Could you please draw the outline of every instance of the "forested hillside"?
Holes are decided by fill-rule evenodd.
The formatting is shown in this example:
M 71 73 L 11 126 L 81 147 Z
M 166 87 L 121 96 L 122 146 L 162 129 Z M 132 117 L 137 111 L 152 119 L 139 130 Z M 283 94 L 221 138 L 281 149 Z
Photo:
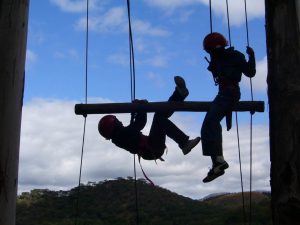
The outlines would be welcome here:
M 92 182 L 81 186 L 80 190 L 78 210 L 77 209 L 76 201 L 78 194 L 78 188 L 74 188 L 68 191 L 33 190 L 29 193 L 23 193 L 18 197 L 17 208 L 17 225 L 74 225 L 76 211 L 78 211 L 78 224 L 95 225 L 127 225 L 136 224 L 135 194 L 134 181 L 130 178 L 124 179 L 119 177 L 118 179 L 96 183 Z M 226 225 L 242 225 L 244 219 L 243 215 L 241 194 L 225 194 L 203 200 L 194 200 L 177 194 L 157 186 L 153 187 L 142 179 L 137 181 L 138 192 L 139 220 L 139 225 Z M 252 225 L 266 225 L 271 224 L 270 199 L 268 194 L 260 193 L 253 193 L 252 210 L 253 217 L 252 221 Z M 246 209 L 248 210 L 248 202 L 246 201 Z M 245 196 L 249 196 L 246 192 Z

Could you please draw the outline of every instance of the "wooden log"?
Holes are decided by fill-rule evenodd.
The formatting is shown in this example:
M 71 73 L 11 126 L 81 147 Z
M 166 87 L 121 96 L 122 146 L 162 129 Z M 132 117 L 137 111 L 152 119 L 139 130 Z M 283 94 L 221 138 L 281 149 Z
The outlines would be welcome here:
M 131 103 L 127 102 L 121 103 L 112 103 L 90 104 L 75 104 L 75 112 L 77 115 L 100 114 L 124 113 L 139 112 L 156 112 L 172 110 L 173 111 L 199 112 L 207 112 L 211 106 L 211 102 L 186 101 L 184 102 L 159 102 L 137 103 Z M 233 111 L 245 112 L 246 111 L 260 112 L 264 112 L 264 101 L 240 101 L 233 107 Z

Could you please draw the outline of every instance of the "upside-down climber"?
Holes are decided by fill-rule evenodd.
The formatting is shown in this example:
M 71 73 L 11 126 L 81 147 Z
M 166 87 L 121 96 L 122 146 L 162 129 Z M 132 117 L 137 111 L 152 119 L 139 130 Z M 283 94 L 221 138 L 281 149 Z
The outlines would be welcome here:
M 254 77 L 256 72 L 255 57 L 253 49 L 248 46 L 246 52 L 250 59 L 246 61 L 244 54 L 234 49 L 233 47 L 225 48 L 228 44 L 228 42 L 222 34 L 215 32 L 206 35 L 203 41 L 203 46 L 205 51 L 210 54 L 211 60 L 207 69 L 212 73 L 215 83 L 219 88 L 218 93 L 204 119 L 201 130 L 201 135 L 203 155 L 212 157 L 212 166 L 207 175 L 203 180 L 205 184 L 224 174 L 226 169 L 229 167 L 228 163 L 224 160 L 222 144 L 222 128 L 220 122 L 226 116 L 227 131 L 231 128 L 231 121 L 232 107 L 240 100 L 240 92 L 239 83 L 241 80 L 242 73 L 248 77 Z
M 178 144 L 184 155 L 188 154 L 200 141 L 200 137 L 198 137 L 191 139 L 172 122 L 168 118 L 173 114 L 173 110 L 168 112 L 156 112 L 154 115 L 149 135 L 147 136 L 142 134 L 141 130 L 145 127 L 147 120 L 147 113 L 141 112 L 135 114 L 131 123 L 127 126 L 123 126 L 122 122 L 117 119 L 114 115 L 107 115 L 101 118 L 98 125 L 98 130 L 101 135 L 108 140 L 111 140 L 115 145 L 128 151 L 133 154 L 136 154 L 146 160 L 152 160 L 161 159 L 162 156 L 166 148 L 165 142 L 167 136 L 174 140 Z M 175 90 L 168 101 L 183 101 L 188 96 L 189 92 L 183 78 L 179 76 L 175 76 L 174 79 L 176 86 Z M 148 100 L 135 100 L 135 104 L 146 104 Z

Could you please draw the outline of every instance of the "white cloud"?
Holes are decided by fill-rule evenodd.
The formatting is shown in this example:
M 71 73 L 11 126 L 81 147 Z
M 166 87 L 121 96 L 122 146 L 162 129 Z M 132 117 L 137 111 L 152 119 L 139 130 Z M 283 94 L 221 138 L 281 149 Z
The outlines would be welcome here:
M 148 58 L 145 60 L 140 61 L 141 64 L 149 65 L 155 67 L 166 67 L 168 63 L 169 59 L 167 56 L 159 55 L 155 55 L 155 56 Z
M 63 52 L 64 51 L 58 51 L 54 52 L 54 57 L 60 59 L 79 59 L 79 54 L 76 49 L 69 49 Z
M 59 7 L 62 11 L 76 13 L 80 12 L 84 12 L 86 11 L 87 1 L 85 0 L 50 0 L 50 2 Z M 89 9 L 94 9 L 98 8 L 98 5 L 99 1 L 95 0 L 90 0 L 89 3 Z
M 44 43 L 46 39 L 46 36 L 40 31 L 35 31 L 35 29 L 33 25 L 31 25 L 29 29 L 29 32 L 28 39 L 32 40 L 33 43 L 40 45 Z
M 228 0 L 229 16 L 231 25 L 237 25 L 237 26 L 245 23 L 245 9 L 244 0 Z M 250 20 L 256 18 L 263 17 L 265 12 L 265 8 L 264 1 L 258 0 L 252 0 L 246 2 L 247 6 L 247 12 L 248 20 Z M 226 2 L 224 1 L 212 1 L 212 7 L 214 12 L 218 15 L 222 16 L 223 18 L 224 23 L 227 23 L 227 13 Z
M 134 49 L 138 51 L 138 52 L 142 52 L 147 51 L 148 44 L 144 39 L 137 37 L 139 38 L 135 38 L 134 41 Z
M 124 7 L 114 7 L 109 9 L 106 13 L 101 16 L 98 16 L 89 18 L 89 28 L 91 31 L 104 33 L 107 32 L 128 32 L 128 21 L 126 12 Z M 171 34 L 165 29 L 153 26 L 151 23 L 138 19 L 132 19 L 132 30 L 135 35 L 141 35 L 161 37 L 165 37 Z M 86 30 L 86 19 L 87 18 L 83 17 L 74 25 L 77 30 Z
M 128 55 L 121 53 L 118 53 L 108 56 L 107 60 L 109 63 L 125 66 L 129 66 L 129 55 Z
M 133 21 L 132 26 L 133 31 L 139 33 L 137 34 L 152 36 L 156 36 L 165 37 L 170 35 L 171 34 L 167 31 L 161 28 L 153 27 L 150 23 L 145 21 L 139 20 L 138 21 L 137 19 Z
M 165 67 L 168 65 L 169 58 L 165 56 L 159 55 L 154 55 L 156 56 L 147 57 L 147 59 L 134 61 L 137 63 L 135 64 L 143 65 L 147 65 L 158 68 Z M 107 61 L 110 63 L 118 65 L 127 66 L 129 65 L 129 55 L 121 53 L 117 53 L 109 56 L 108 55 Z
M 158 74 L 153 72 L 148 72 L 146 75 L 147 78 L 153 82 L 154 82 L 155 85 L 160 88 L 164 88 L 166 85 L 163 80 L 161 75 Z
M 185 8 L 197 4 L 204 4 L 209 7 L 209 0 L 144 0 L 148 5 L 160 8 L 165 11 L 168 15 L 174 16 L 173 14 L 176 10 L 180 8 Z M 242 25 L 245 21 L 245 10 L 244 0 L 229 0 L 228 2 L 229 6 L 230 18 L 231 25 Z M 247 11 L 249 20 L 260 17 L 263 17 L 265 12 L 264 11 L 265 7 L 264 5 L 264 1 L 260 0 L 252 0 L 247 2 Z M 225 24 L 227 21 L 227 16 L 226 1 L 212 1 L 212 11 L 217 15 L 222 16 Z
M 125 9 L 122 7 L 115 7 L 110 9 L 104 14 L 102 16 L 92 17 L 89 18 L 89 29 L 92 31 L 102 32 L 117 31 L 123 31 L 126 27 L 126 18 Z M 79 30 L 85 30 L 86 28 L 86 19 L 87 18 L 83 17 L 76 23 L 75 27 Z
M 32 188 L 66 189 L 76 186 L 78 181 L 83 127 L 83 117 L 74 114 L 74 101 L 48 100 L 39 99 L 24 105 L 23 111 L 20 158 L 19 191 L 27 191 Z M 183 195 L 194 198 L 200 198 L 212 193 L 221 192 L 231 192 L 240 191 L 240 186 L 236 133 L 234 129 L 229 132 L 224 132 L 224 155 L 230 166 L 225 175 L 208 184 L 203 184 L 202 180 L 205 176 L 211 163 L 209 157 L 203 157 L 201 151 L 201 145 L 197 146 L 188 156 L 183 156 L 176 143 L 167 139 L 168 153 L 162 157 L 167 161 L 156 164 L 152 161 L 142 160 L 142 165 L 148 176 L 158 185 Z M 100 137 L 97 131 L 97 126 L 100 115 L 89 115 L 87 119 L 83 165 L 82 182 L 103 180 L 112 178 L 133 176 L 132 167 L 133 156 Z M 263 126 L 254 126 L 253 147 L 253 189 L 269 189 L 269 165 L 268 128 Z M 184 117 L 177 112 L 172 118 L 180 128 L 192 137 L 199 135 L 200 125 L 195 114 L 189 114 Z M 244 174 L 245 190 L 248 186 L 249 150 L 249 128 L 240 124 L 240 136 Z M 129 115 L 122 114 L 117 116 L 123 121 L 125 126 L 129 123 Z M 144 131 L 145 135 L 149 132 L 151 119 L 149 115 L 149 121 Z M 138 169 L 137 177 L 143 177 L 142 172 Z M 104 101 L 99 98 L 97 102 Z
M 183 22 L 187 22 L 191 16 L 195 13 L 195 10 L 185 10 L 179 13 L 179 15 L 178 20 L 183 23 Z
M 37 58 L 37 54 L 31 50 L 29 49 L 27 49 L 26 54 L 26 60 L 31 63 L 36 62 Z
M 203 0 L 144 0 L 147 4 L 153 6 L 167 10 L 173 10 L 182 7 L 184 7 L 199 3 L 208 2 L 208 0 L 207 1 Z
M 256 68 L 257 66 L 257 73 L 255 77 L 253 79 L 253 86 L 254 90 L 267 92 L 267 79 L 268 69 L 267 60 L 267 56 L 265 56 L 262 60 L 258 62 Z
M 26 54 L 26 69 L 30 69 L 35 62 L 36 64 L 36 62 L 38 58 L 37 54 L 33 51 L 29 49 L 27 49 Z
M 257 62 L 256 65 L 256 74 L 254 78 L 252 78 L 252 83 L 253 91 L 264 92 L 266 93 L 267 91 L 267 80 L 266 82 L 268 70 L 267 65 L 267 56 L 265 56 L 262 60 Z M 244 77 L 243 78 L 241 84 L 246 87 L 249 88 L 249 79 Z
M 62 187 L 70 187 L 76 185 L 76 181 L 78 174 L 83 126 L 83 120 L 82 116 L 75 115 L 74 110 L 75 102 L 67 102 L 56 100 L 46 100 L 38 99 L 24 106 L 23 113 L 20 160 L 20 178 L 19 180 L 21 192 L 24 188 L 23 185 L 28 186 L 35 186 L 37 189 L 39 186 Z M 117 165 L 112 169 L 109 165 L 110 160 L 122 161 L 126 160 L 122 156 L 122 151 L 120 155 L 115 151 L 106 151 L 111 147 L 110 143 L 102 142 L 100 137 L 97 133 L 97 124 L 98 116 L 90 116 L 87 120 L 86 149 L 85 154 L 85 162 L 90 162 L 84 165 L 84 174 L 88 173 L 88 179 L 101 179 L 107 176 L 100 173 L 100 177 L 93 177 L 95 171 L 99 171 L 99 168 L 107 168 L 107 172 L 117 174 L 119 170 Z M 100 162 L 103 156 L 105 163 Z M 129 164 L 124 161 L 124 165 Z M 124 172 L 121 171 L 125 177 Z

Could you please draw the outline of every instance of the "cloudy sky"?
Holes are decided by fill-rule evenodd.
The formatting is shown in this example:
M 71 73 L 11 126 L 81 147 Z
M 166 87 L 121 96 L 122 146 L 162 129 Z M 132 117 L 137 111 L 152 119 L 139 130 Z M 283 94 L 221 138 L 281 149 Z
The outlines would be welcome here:
M 53 190 L 67 190 L 77 185 L 79 172 L 83 127 L 83 118 L 74 114 L 74 105 L 85 101 L 85 47 L 86 25 L 86 0 L 31 0 L 30 7 L 26 70 L 26 80 L 22 124 L 19 176 L 19 192 L 27 191 L 37 188 L 47 188 Z M 136 69 L 136 97 L 153 101 L 165 101 L 174 88 L 173 75 L 180 75 L 184 77 L 190 92 L 188 101 L 209 101 L 213 99 L 217 90 L 208 71 L 202 44 L 203 38 L 210 30 L 208 0 L 131 0 L 131 13 Z M 126 0 L 89 0 L 88 96 L 88 103 L 127 102 L 131 101 L 129 65 L 128 26 Z M 201 183 L 211 165 L 210 158 L 202 156 L 201 143 L 188 155 L 183 156 L 176 143 L 167 139 L 168 153 L 163 156 L 165 162 L 142 161 L 143 168 L 155 184 L 196 200 L 212 193 L 241 191 L 239 168 L 236 126 L 234 122 L 231 132 L 223 131 L 224 156 L 230 165 L 225 175 L 208 184 Z M 254 100 L 265 100 L 266 112 L 255 114 L 253 118 L 253 177 L 252 190 L 269 190 L 269 142 L 266 85 L 267 65 L 264 26 L 264 0 L 252 0 L 248 2 L 249 40 L 256 53 L 257 63 L 257 75 L 253 80 Z M 133 176 L 133 156 L 98 135 L 97 124 L 101 115 L 93 115 L 87 117 L 82 179 L 83 183 L 121 177 Z M 247 46 L 244 7 L 244 0 L 229 0 L 229 5 L 231 32 L 231 42 L 234 47 L 244 53 Z M 249 190 L 249 155 L 250 117 L 249 113 L 238 113 L 244 186 L 244 190 Z M 204 113 L 188 113 L 176 112 L 171 119 L 191 137 L 199 136 Z M 226 8 L 225 1 L 212 1 L 213 21 L 213 30 L 228 36 Z M 242 100 L 250 100 L 249 78 L 244 77 L 241 83 Z M 148 134 L 153 114 L 149 114 L 148 124 L 142 132 Z M 121 114 L 117 116 L 126 124 L 129 122 L 129 115 Z M 137 176 L 143 178 L 141 171 L 137 164 Z

